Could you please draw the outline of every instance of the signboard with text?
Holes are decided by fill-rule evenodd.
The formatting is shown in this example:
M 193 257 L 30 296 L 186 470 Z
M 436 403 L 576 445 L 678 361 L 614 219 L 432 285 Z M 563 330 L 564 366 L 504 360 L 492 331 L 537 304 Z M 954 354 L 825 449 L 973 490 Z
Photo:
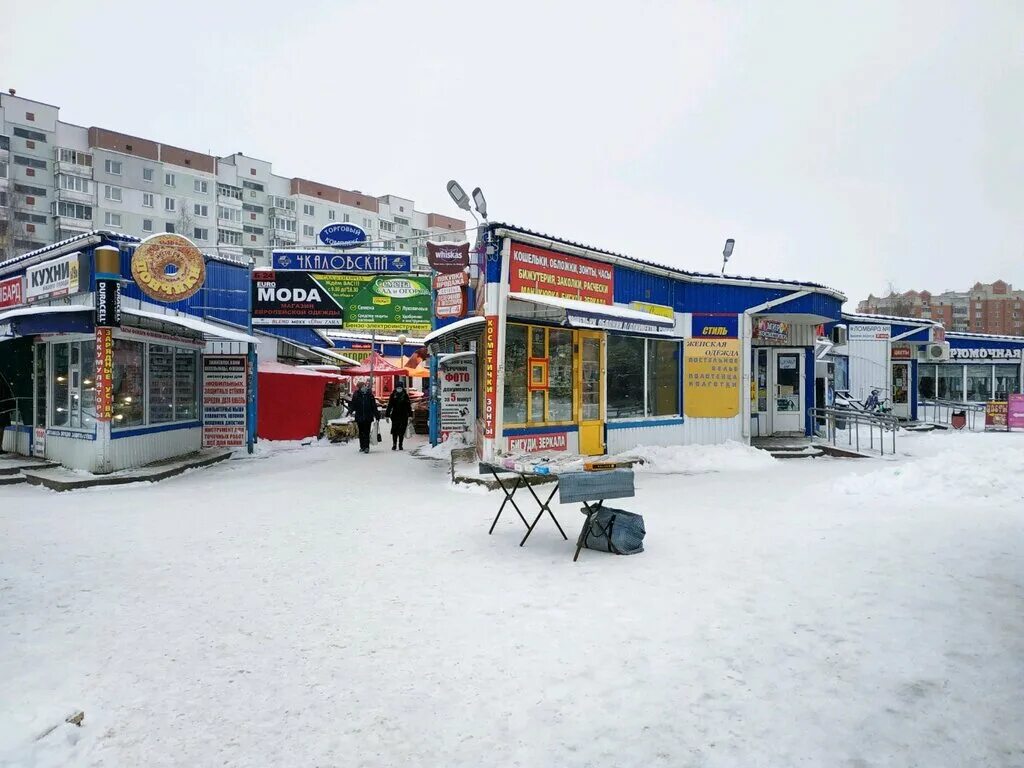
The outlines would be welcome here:
M 789 323 L 769 318 L 757 318 L 754 323 L 753 330 L 753 337 L 765 341 L 771 341 L 784 342 L 788 341 L 790 328 Z
M 24 279 L 21 275 L 16 277 L 0 280 L 0 309 L 18 306 L 25 302 Z
M 591 260 L 566 255 L 536 247 L 512 243 L 510 257 L 509 288 L 511 292 L 544 295 L 608 305 L 613 304 L 614 273 L 611 265 Z
M 1005 431 L 1008 427 L 1008 401 L 1003 401 L 990 400 L 986 402 L 985 411 L 985 429 L 990 430 Z
M 469 242 L 459 244 L 440 242 L 427 242 L 427 257 L 428 263 L 432 269 L 440 273 L 459 273 L 469 266 Z
M 486 319 L 486 325 L 484 339 L 484 361 L 485 366 L 484 375 L 484 438 L 494 438 L 497 403 L 497 339 L 498 317 L 490 314 Z
M 950 360 L 986 360 L 999 361 L 1003 360 L 1012 361 L 1020 361 L 1022 356 L 1022 351 L 1019 347 L 1015 349 L 1007 348 L 950 348 Z
M 300 252 L 296 251 L 272 251 L 271 266 L 274 270 L 295 270 L 311 272 L 397 273 L 409 272 L 411 268 L 411 254 L 402 252 L 347 252 L 341 253 L 325 251 Z
M 891 338 L 891 326 L 883 324 L 856 324 L 852 323 L 848 325 L 848 339 L 853 340 L 887 340 Z
M 461 435 L 467 443 L 471 442 L 470 437 L 476 417 L 476 366 L 473 359 L 457 360 L 441 365 L 438 371 L 440 408 L 440 437 L 443 441 L 454 435 Z
M 97 422 L 108 422 L 112 420 L 113 398 L 113 340 L 112 329 L 108 327 L 97 327 L 95 331 L 96 340 L 95 347 L 95 398 L 96 418 Z
M 240 447 L 247 444 L 246 423 L 247 391 L 247 358 L 243 355 L 210 355 L 203 357 L 203 382 L 202 391 L 203 415 L 202 438 L 204 447 Z
M 1018 393 L 1013 393 L 1008 395 L 1007 424 L 1008 429 L 1024 429 L 1024 394 Z
M 508 437 L 509 452 L 516 453 L 530 453 L 544 451 L 566 451 L 568 445 L 567 432 L 553 432 L 548 433 L 514 436 Z
M 80 252 L 72 254 L 27 268 L 25 278 L 25 301 L 31 302 L 70 295 L 81 292 L 83 279 L 87 287 L 89 270 L 82 268 Z
M 338 247 L 350 247 L 366 243 L 368 238 L 365 230 L 357 225 L 349 222 L 341 222 L 327 225 L 319 231 L 318 236 L 322 243 Z
M 739 414 L 741 371 L 741 344 L 738 338 L 713 338 L 705 337 L 685 339 L 684 384 L 684 413 L 688 416 L 702 418 L 732 418 Z

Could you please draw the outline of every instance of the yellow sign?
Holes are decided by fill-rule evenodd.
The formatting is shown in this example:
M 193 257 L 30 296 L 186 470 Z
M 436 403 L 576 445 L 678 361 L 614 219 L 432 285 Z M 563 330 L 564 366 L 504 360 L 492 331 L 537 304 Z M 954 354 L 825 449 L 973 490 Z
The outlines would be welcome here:
M 182 235 L 167 233 L 152 236 L 146 239 L 136 248 L 131 261 L 132 276 L 142 292 L 147 296 L 160 302 L 175 302 L 189 298 L 201 288 L 205 280 L 205 261 L 203 255 L 193 243 Z
M 740 403 L 741 359 L 741 342 L 737 339 L 700 339 L 685 339 L 684 386 L 684 412 L 686 416 L 701 418 L 732 418 L 739 414 Z
M 629 307 L 632 309 L 652 314 L 670 319 L 674 319 L 674 311 L 671 306 L 655 304 L 641 301 L 631 301 Z

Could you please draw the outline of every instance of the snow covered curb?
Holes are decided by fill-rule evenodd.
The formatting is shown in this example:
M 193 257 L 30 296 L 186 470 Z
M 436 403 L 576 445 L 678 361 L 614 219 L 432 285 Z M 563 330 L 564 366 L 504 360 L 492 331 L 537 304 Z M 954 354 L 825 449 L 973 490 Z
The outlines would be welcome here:
M 712 472 L 753 471 L 768 469 L 776 465 L 777 461 L 770 453 L 739 442 L 731 441 L 722 444 L 703 445 L 640 446 L 630 452 L 629 456 L 642 459 L 643 463 L 636 466 L 637 471 L 658 474 L 692 474 Z

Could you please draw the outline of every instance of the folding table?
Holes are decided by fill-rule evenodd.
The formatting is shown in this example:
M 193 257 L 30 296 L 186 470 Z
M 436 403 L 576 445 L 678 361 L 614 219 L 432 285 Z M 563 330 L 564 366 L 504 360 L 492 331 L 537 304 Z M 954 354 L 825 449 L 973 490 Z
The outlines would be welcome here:
M 520 546 L 524 545 L 545 511 L 549 514 L 564 539 L 568 539 L 550 507 L 550 503 L 559 486 L 558 475 L 554 474 L 543 474 L 530 471 L 520 471 L 491 463 L 487 462 L 481 462 L 481 468 L 490 472 L 502 490 L 505 497 L 489 530 L 489 534 L 493 533 L 494 528 L 504 509 L 506 504 L 510 503 L 528 530 L 521 541 Z M 515 493 L 524 486 L 528 489 L 539 507 L 539 511 L 532 524 L 527 521 L 514 498 Z M 528 477 L 553 479 L 551 492 L 543 502 L 533 488 L 533 484 L 529 481 Z M 501 479 L 500 474 L 512 474 L 516 476 L 515 484 L 509 489 Z

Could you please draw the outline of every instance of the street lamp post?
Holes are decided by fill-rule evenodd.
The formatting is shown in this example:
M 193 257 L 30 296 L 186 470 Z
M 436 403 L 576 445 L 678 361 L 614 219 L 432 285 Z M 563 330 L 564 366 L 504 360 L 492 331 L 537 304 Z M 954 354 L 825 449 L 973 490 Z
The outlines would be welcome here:
M 723 258 L 721 275 L 724 276 L 725 267 L 733 252 L 735 244 L 735 241 L 732 237 L 726 240 L 723 252 Z

